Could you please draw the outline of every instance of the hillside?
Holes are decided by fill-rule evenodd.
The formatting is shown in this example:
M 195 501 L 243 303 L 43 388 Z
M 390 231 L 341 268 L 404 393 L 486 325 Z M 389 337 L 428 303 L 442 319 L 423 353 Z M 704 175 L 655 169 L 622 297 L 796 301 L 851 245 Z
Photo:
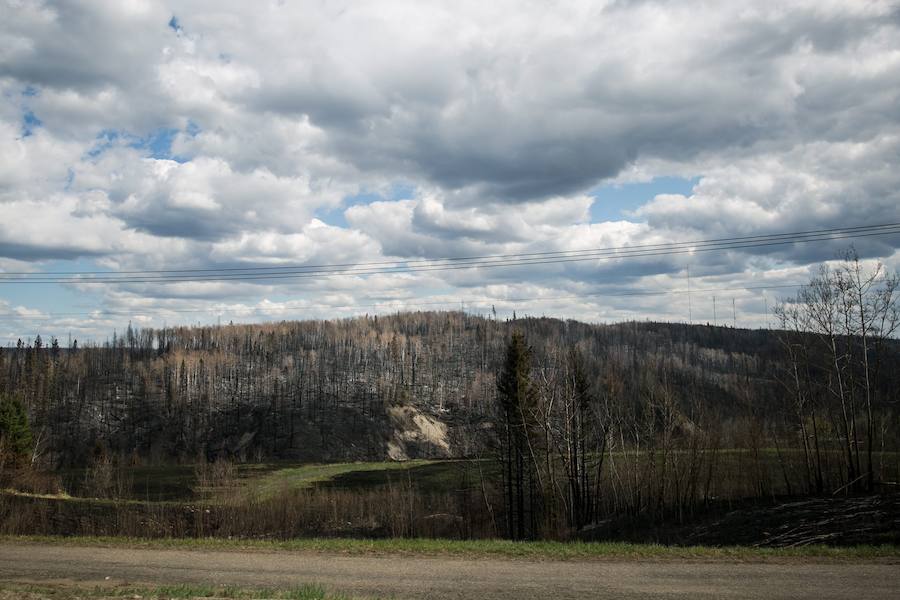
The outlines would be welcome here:
M 491 439 L 496 419 L 496 378 L 512 330 L 521 331 L 534 351 L 534 376 L 545 394 L 555 394 L 572 348 L 579 352 L 596 393 L 626 410 L 640 411 L 648 397 L 662 389 L 673 398 L 679 428 L 687 430 L 714 413 L 729 447 L 744 433 L 738 422 L 749 412 L 765 411 L 783 391 L 784 355 L 776 332 L 653 322 L 598 325 L 547 318 L 521 318 L 514 321 L 499 321 L 457 312 L 421 312 L 333 321 L 307 321 L 249 325 L 132 330 L 102 346 L 83 346 L 76 349 L 48 348 L 40 344 L 0 351 L 0 391 L 23 392 L 35 431 L 43 432 L 45 454 L 56 465 L 84 464 L 97 451 L 149 459 L 193 458 L 198 455 L 333 460 L 460 456 L 478 454 Z

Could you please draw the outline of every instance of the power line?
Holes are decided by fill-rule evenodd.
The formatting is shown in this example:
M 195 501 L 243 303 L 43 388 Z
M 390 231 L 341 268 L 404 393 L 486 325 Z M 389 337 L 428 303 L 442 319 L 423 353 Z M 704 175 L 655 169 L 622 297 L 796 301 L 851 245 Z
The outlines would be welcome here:
M 662 296 L 676 294 L 694 294 L 698 292 L 745 291 L 797 288 L 802 287 L 805 283 L 730 287 L 659 290 L 637 290 L 587 293 L 559 296 L 540 296 L 503 298 L 463 299 L 464 304 L 471 306 L 484 306 L 494 304 L 566 300 L 612 297 Z M 200 309 L 156 308 L 159 313 L 199 313 L 214 314 L 230 312 L 239 313 L 268 313 L 298 310 L 343 309 L 382 307 L 396 303 L 403 303 L 399 307 L 388 307 L 392 310 L 415 307 L 449 305 L 459 305 L 460 299 L 423 302 L 406 302 L 402 300 L 387 300 L 369 303 L 343 304 L 320 304 L 316 305 L 300 304 L 289 306 L 253 307 L 217 306 Z M 16 313 L 0 313 L 0 318 L 13 318 L 17 320 L 44 320 L 54 318 L 77 316 L 120 316 L 127 317 L 139 316 L 150 312 L 141 309 L 125 310 L 111 310 L 99 309 L 94 311 L 45 313 L 41 315 L 20 315 Z
M 767 247 L 800 243 L 900 234 L 900 224 L 886 224 L 827 230 L 737 238 L 627 247 L 542 253 L 499 255 L 493 257 L 436 259 L 428 264 L 386 263 L 397 266 L 365 268 L 360 266 L 374 263 L 356 263 L 349 267 L 333 265 L 318 268 L 304 267 L 287 272 L 256 272 L 238 273 L 213 271 L 201 272 L 186 271 L 182 274 L 123 276 L 115 272 L 103 272 L 103 277 L 46 277 L 47 273 L 32 273 L 25 275 L 0 274 L 0 284 L 28 283 L 32 284 L 63 283 L 94 284 L 125 283 L 161 283 L 219 281 L 245 281 L 318 278 L 336 276 L 362 276 L 378 274 L 401 274 L 464 269 L 526 266 L 630 258 L 641 258 Z M 439 261 L 456 261 L 445 265 Z M 271 266 L 253 269 L 271 269 Z
M 232 267 L 156 270 L 150 269 L 144 270 L 94 271 L 42 271 L 39 275 L 144 274 L 164 274 L 216 272 L 234 272 L 277 271 L 289 269 L 321 269 L 337 267 L 350 267 L 428 263 L 434 263 L 446 261 L 479 261 L 491 259 L 534 257 L 547 257 L 553 255 L 576 255 L 580 253 L 586 253 L 637 250 L 642 249 L 659 249 L 671 246 L 702 245 L 723 242 L 731 242 L 774 239 L 831 233 L 847 233 L 855 231 L 900 227 L 899 223 L 894 223 L 790 232 L 778 234 L 762 234 L 751 236 L 728 237 L 653 244 L 641 244 L 625 246 L 525 253 L 449 257 L 433 259 L 421 259 L 303 265 L 282 265 L 247 267 Z M 22 276 L 35 275 L 35 272 L 5 272 L 0 275 L 18 275 Z
M 369 274 L 403 272 L 414 272 L 460 268 L 500 266 L 512 266 L 613 258 L 639 257 L 768 246 L 859 237 L 900 233 L 900 226 L 871 226 L 876 231 L 826 231 L 814 234 L 804 233 L 801 237 L 785 238 L 785 234 L 757 240 L 747 243 L 742 243 L 743 238 L 737 238 L 733 241 L 716 242 L 714 246 L 701 246 L 712 242 L 681 242 L 665 245 L 660 244 L 650 250 L 636 250 L 636 247 L 554 252 L 554 256 L 537 257 L 533 254 L 511 255 L 501 260 L 489 259 L 435 259 L 432 263 L 444 260 L 466 261 L 463 265 L 426 264 L 419 266 L 402 266 L 400 262 L 388 263 L 396 266 L 373 269 L 364 269 L 356 267 L 327 270 L 340 265 L 327 265 L 320 270 L 308 270 L 313 267 L 299 267 L 300 271 L 288 273 L 289 278 L 304 275 Z M 0 282 L 6 281 L 11 282 L 37 281 L 54 283 L 65 282 L 89 283 L 95 281 L 117 281 L 134 282 L 171 280 L 176 281 L 235 279 L 272 279 L 284 277 L 283 273 L 248 273 L 226 274 L 217 272 L 211 275 L 198 274 L 127 277 L 118 277 L 119 272 L 97 272 L 110 276 L 97 278 L 45 278 L 46 273 L 28 273 L 35 278 L 12 278 L 0 273 Z M 685 244 L 694 244 L 687 248 L 678 248 Z M 273 267 L 261 267 L 254 270 L 265 270 Z M 355 263 L 361 265 L 375 263 Z

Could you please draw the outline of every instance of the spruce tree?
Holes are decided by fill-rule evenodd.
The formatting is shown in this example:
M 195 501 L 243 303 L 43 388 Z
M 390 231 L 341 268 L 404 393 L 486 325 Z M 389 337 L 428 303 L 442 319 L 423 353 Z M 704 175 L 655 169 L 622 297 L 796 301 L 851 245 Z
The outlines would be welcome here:
M 510 536 L 517 540 L 534 536 L 536 523 L 534 471 L 535 467 L 529 439 L 534 420 L 534 413 L 537 401 L 537 394 L 531 379 L 531 367 L 532 353 L 521 333 L 515 331 L 511 337 L 503 370 L 498 379 L 498 394 L 505 421 L 506 429 L 504 454 L 507 509 L 507 524 Z
M 32 435 L 25 408 L 19 399 L 14 397 L 0 397 L 0 456 L 6 456 L 13 466 L 21 466 L 27 462 L 32 448 Z

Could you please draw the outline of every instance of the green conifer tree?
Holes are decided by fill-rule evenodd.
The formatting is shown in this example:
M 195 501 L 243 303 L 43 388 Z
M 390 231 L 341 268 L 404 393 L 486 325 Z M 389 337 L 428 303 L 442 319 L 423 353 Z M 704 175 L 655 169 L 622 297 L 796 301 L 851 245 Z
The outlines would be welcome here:
M 532 432 L 537 396 L 531 377 L 532 352 L 521 333 L 515 331 L 511 337 L 504 366 L 497 383 L 499 400 L 504 414 L 506 429 L 504 454 L 507 508 L 507 524 L 509 535 L 515 539 L 534 538 L 537 518 L 536 510 L 535 467 L 529 436 Z
M 6 461 L 14 466 L 21 466 L 28 462 L 32 447 L 32 434 L 25 408 L 19 399 L 15 397 L 0 397 L 0 458 L 6 457 Z

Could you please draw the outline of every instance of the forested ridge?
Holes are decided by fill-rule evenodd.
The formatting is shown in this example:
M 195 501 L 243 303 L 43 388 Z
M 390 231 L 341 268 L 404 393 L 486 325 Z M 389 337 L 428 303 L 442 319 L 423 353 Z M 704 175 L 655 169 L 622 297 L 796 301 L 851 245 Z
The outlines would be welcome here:
M 479 433 L 494 423 L 496 380 L 511 332 L 520 331 L 534 351 L 534 371 L 543 386 L 554 386 L 572 348 L 578 351 L 593 385 L 623 405 L 639 410 L 652 387 L 665 386 L 677 400 L 679 416 L 687 427 L 703 413 L 715 412 L 730 436 L 741 436 L 741 420 L 777 407 L 788 367 L 778 332 L 697 325 L 643 322 L 597 325 L 547 318 L 490 319 L 458 312 L 419 312 L 341 320 L 155 329 L 128 329 L 105 344 L 65 348 L 36 339 L 33 343 L 0 350 L 0 391 L 19 395 L 30 412 L 33 430 L 42 437 L 42 449 L 58 464 L 79 464 L 99 445 L 112 452 L 158 459 L 194 458 L 199 453 L 239 452 L 255 456 L 322 459 L 386 457 L 392 430 L 390 407 L 408 406 L 451 428 L 449 449 L 426 443 L 409 445 L 411 454 L 462 456 L 477 451 Z M 887 368 L 882 386 L 886 392 L 896 389 L 898 369 Z
M 610 514 L 682 522 L 701 508 L 743 499 L 890 491 L 900 482 L 898 403 L 900 364 L 896 279 L 864 275 L 856 261 L 849 261 L 839 270 L 827 270 L 776 310 L 779 328 L 752 330 L 723 326 L 646 322 L 596 324 L 542 317 L 500 319 L 457 312 L 416 312 L 331 320 L 125 330 L 104 344 L 59 346 L 58 340 L 23 342 L 0 351 L 0 395 L 3 399 L 1 466 L 29 462 L 44 469 L 105 465 L 290 460 L 317 461 L 471 457 L 477 478 L 466 469 L 455 495 L 416 501 L 457 516 L 467 527 L 460 535 L 504 535 L 515 538 L 563 537 L 598 526 Z
M 615 386 L 622 401 L 637 406 L 648 384 L 667 381 L 682 401 L 685 422 L 697 407 L 718 411 L 728 421 L 741 418 L 742 397 L 748 383 L 761 410 L 777 391 L 777 342 L 769 331 L 659 323 L 590 324 L 546 318 L 522 318 L 502 321 L 456 312 L 422 312 L 332 321 L 304 321 L 254 325 L 127 330 L 105 344 L 65 348 L 41 340 L 0 351 L 0 391 L 19 395 L 30 412 L 33 430 L 42 436 L 42 450 L 58 464 L 80 464 L 99 446 L 110 452 L 157 459 L 194 458 L 200 453 L 241 453 L 252 456 L 334 459 L 386 458 L 396 424 L 390 419 L 391 407 L 408 407 L 449 428 L 448 447 L 412 439 L 407 449 L 411 455 L 466 455 L 476 452 L 495 415 L 496 378 L 511 331 L 522 332 L 536 352 L 535 370 L 548 386 L 566 361 L 569 350 L 577 347 L 596 386 Z

